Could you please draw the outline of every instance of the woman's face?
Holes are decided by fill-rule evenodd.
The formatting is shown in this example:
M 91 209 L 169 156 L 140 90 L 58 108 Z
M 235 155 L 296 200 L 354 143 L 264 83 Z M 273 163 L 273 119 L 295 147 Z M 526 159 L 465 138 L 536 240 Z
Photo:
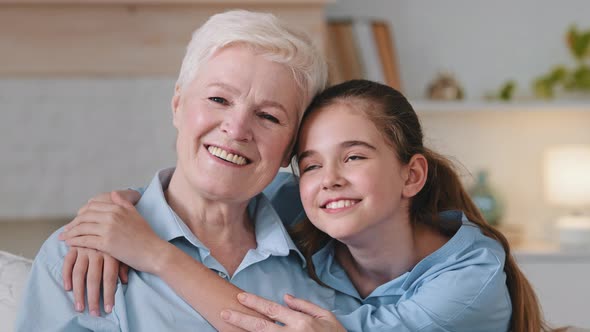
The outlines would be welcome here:
M 263 190 L 273 179 L 281 165 L 287 165 L 289 153 L 299 120 L 298 100 L 299 90 L 290 69 L 280 64 L 272 62 L 243 46 L 231 46 L 216 53 L 202 66 L 194 80 L 182 89 L 178 89 L 173 99 L 173 120 L 178 132 L 176 148 L 178 156 L 177 172 L 182 172 L 192 189 L 210 199 L 239 202 L 247 201 Z
M 299 159 L 300 181 L 300 194 L 307 216 L 314 225 L 327 234 L 347 244 L 362 241 L 371 241 L 382 228 L 393 220 L 407 215 L 408 200 L 404 195 L 404 185 L 408 176 L 408 169 L 398 159 L 395 151 L 384 138 L 376 126 L 360 111 L 355 109 L 356 105 L 349 103 L 336 103 L 315 111 L 303 122 L 297 154 Z

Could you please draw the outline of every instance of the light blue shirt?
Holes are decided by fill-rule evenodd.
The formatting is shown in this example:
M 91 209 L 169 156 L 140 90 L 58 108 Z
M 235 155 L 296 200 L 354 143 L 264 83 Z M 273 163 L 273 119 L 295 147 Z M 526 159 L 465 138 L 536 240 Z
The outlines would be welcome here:
M 511 302 L 506 284 L 506 276 L 503 270 L 505 254 L 500 244 L 496 241 L 483 235 L 476 225 L 468 221 L 460 211 L 450 211 L 442 214 L 446 222 L 458 224 L 459 228 L 452 238 L 443 246 L 422 260 L 410 271 L 378 287 L 365 298 L 361 297 L 334 256 L 334 240 L 312 256 L 318 276 L 324 283 L 338 291 L 336 299 L 335 313 L 341 323 L 350 331 L 441 331 L 464 332 L 508 331 L 511 314 Z
M 115 296 L 116 303 L 111 314 L 101 313 L 101 317 L 93 317 L 87 313 L 76 313 L 72 293 L 63 291 L 61 270 L 68 247 L 57 239 L 60 229 L 44 243 L 34 262 L 16 322 L 17 331 L 215 331 L 209 323 L 159 278 L 152 274 L 130 270 L 128 285 L 118 284 Z M 309 278 L 305 269 L 303 257 L 293 243 L 275 210 L 263 193 L 252 199 L 248 207 L 251 219 L 255 222 L 257 248 L 249 251 L 232 277 L 228 278 L 228 273 L 203 244 L 190 231 L 186 225 L 167 204 L 163 193 L 169 183 L 173 169 L 158 172 L 135 207 L 159 236 L 173 244 L 241 289 L 281 303 L 284 294 L 289 293 L 328 308 L 334 307 L 335 291 L 322 287 Z M 196 283 L 195 287 L 208 287 Z
M 512 309 L 504 271 L 505 252 L 498 242 L 483 235 L 478 227 L 467 219 L 460 211 L 449 211 L 441 214 L 441 218 L 457 230 L 453 237 L 439 249 L 419 262 L 412 270 L 378 287 L 366 298 L 361 297 L 344 270 L 334 257 L 334 240 L 314 255 L 313 259 L 317 275 L 323 282 L 337 291 L 334 313 L 348 331 L 468 331 L 473 332 L 508 331 Z M 293 224 L 305 217 L 300 208 L 297 180 L 293 175 L 281 173 L 265 191 L 269 198 L 286 223 Z

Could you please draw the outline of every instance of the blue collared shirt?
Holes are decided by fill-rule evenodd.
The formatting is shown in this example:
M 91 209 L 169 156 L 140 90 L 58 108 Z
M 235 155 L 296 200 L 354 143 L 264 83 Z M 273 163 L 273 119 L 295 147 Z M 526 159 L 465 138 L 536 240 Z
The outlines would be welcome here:
M 61 270 L 68 247 L 57 239 L 60 229 L 46 241 L 35 259 L 16 322 L 17 331 L 193 331 L 214 331 L 213 327 L 159 278 L 152 274 L 130 270 L 128 285 L 118 284 L 115 296 L 116 303 L 111 314 L 101 313 L 101 317 L 93 317 L 87 313 L 76 313 L 72 293 L 63 291 Z M 276 211 L 263 193 L 252 199 L 248 207 L 249 214 L 255 225 L 257 248 L 249 251 L 232 277 L 228 278 L 228 273 L 203 244 L 190 231 L 186 225 L 167 204 L 163 193 L 169 183 L 173 169 L 158 172 L 135 207 L 159 236 L 173 244 L 241 289 L 281 303 L 284 294 L 289 293 L 328 308 L 334 307 L 335 291 L 320 286 L 307 276 L 302 255 L 292 242 Z M 195 285 L 195 287 L 206 287 L 206 285 Z
M 318 277 L 325 283 L 337 291 L 335 306 L 333 312 L 348 331 L 468 331 L 472 332 L 507 331 L 512 309 L 504 272 L 505 252 L 498 242 L 483 235 L 480 229 L 466 218 L 460 211 L 449 211 L 441 214 L 441 219 L 454 225 L 457 230 L 453 237 L 439 249 L 419 262 L 412 270 L 378 287 L 365 298 L 360 295 L 341 266 L 334 258 L 334 240 L 312 256 Z M 285 223 L 293 224 L 305 218 L 300 205 L 297 178 L 287 173 L 280 173 L 265 191 L 275 208 L 279 212 Z
M 335 313 L 340 322 L 350 331 L 440 331 L 467 332 L 508 331 L 511 314 L 511 302 L 506 284 L 506 276 L 503 270 L 505 254 L 500 244 L 496 241 L 483 235 L 479 227 L 472 223 L 459 211 L 447 211 L 441 215 L 446 222 L 457 224 L 458 229 L 452 238 L 440 248 L 419 262 L 413 269 L 390 281 L 381 285 L 365 298 L 360 295 L 334 256 L 334 240 L 312 256 L 319 279 L 337 291 Z

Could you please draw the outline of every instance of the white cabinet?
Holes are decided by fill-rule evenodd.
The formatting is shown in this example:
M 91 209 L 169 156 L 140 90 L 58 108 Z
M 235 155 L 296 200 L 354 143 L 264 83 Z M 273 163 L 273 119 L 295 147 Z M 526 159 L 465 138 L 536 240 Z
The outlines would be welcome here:
M 555 326 L 565 326 L 569 325 L 586 328 L 590 328 L 590 253 L 563 253 L 557 251 L 553 252 L 517 252 L 514 257 L 534 288 L 544 311 L 546 321 Z

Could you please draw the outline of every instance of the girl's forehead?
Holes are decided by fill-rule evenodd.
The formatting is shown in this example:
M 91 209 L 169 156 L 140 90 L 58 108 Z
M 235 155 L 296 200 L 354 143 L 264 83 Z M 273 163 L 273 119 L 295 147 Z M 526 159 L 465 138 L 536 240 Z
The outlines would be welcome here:
M 327 118 L 333 118 L 332 121 L 343 122 L 350 117 L 355 117 L 357 121 L 363 122 L 367 121 L 372 122 L 365 109 L 360 101 L 351 100 L 345 99 L 347 100 L 339 100 L 312 111 L 312 112 L 309 116 L 305 117 L 302 125 L 317 125 L 318 123 L 327 124 L 324 122 L 319 122 Z
M 300 143 L 307 145 L 321 145 L 330 141 L 340 140 L 369 139 L 373 139 L 378 137 L 380 132 L 373 122 L 368 118 L 366 114 L 345 103 L 346 104 L 333 104 L 318 109 L 305 118 L 301 132 Z

